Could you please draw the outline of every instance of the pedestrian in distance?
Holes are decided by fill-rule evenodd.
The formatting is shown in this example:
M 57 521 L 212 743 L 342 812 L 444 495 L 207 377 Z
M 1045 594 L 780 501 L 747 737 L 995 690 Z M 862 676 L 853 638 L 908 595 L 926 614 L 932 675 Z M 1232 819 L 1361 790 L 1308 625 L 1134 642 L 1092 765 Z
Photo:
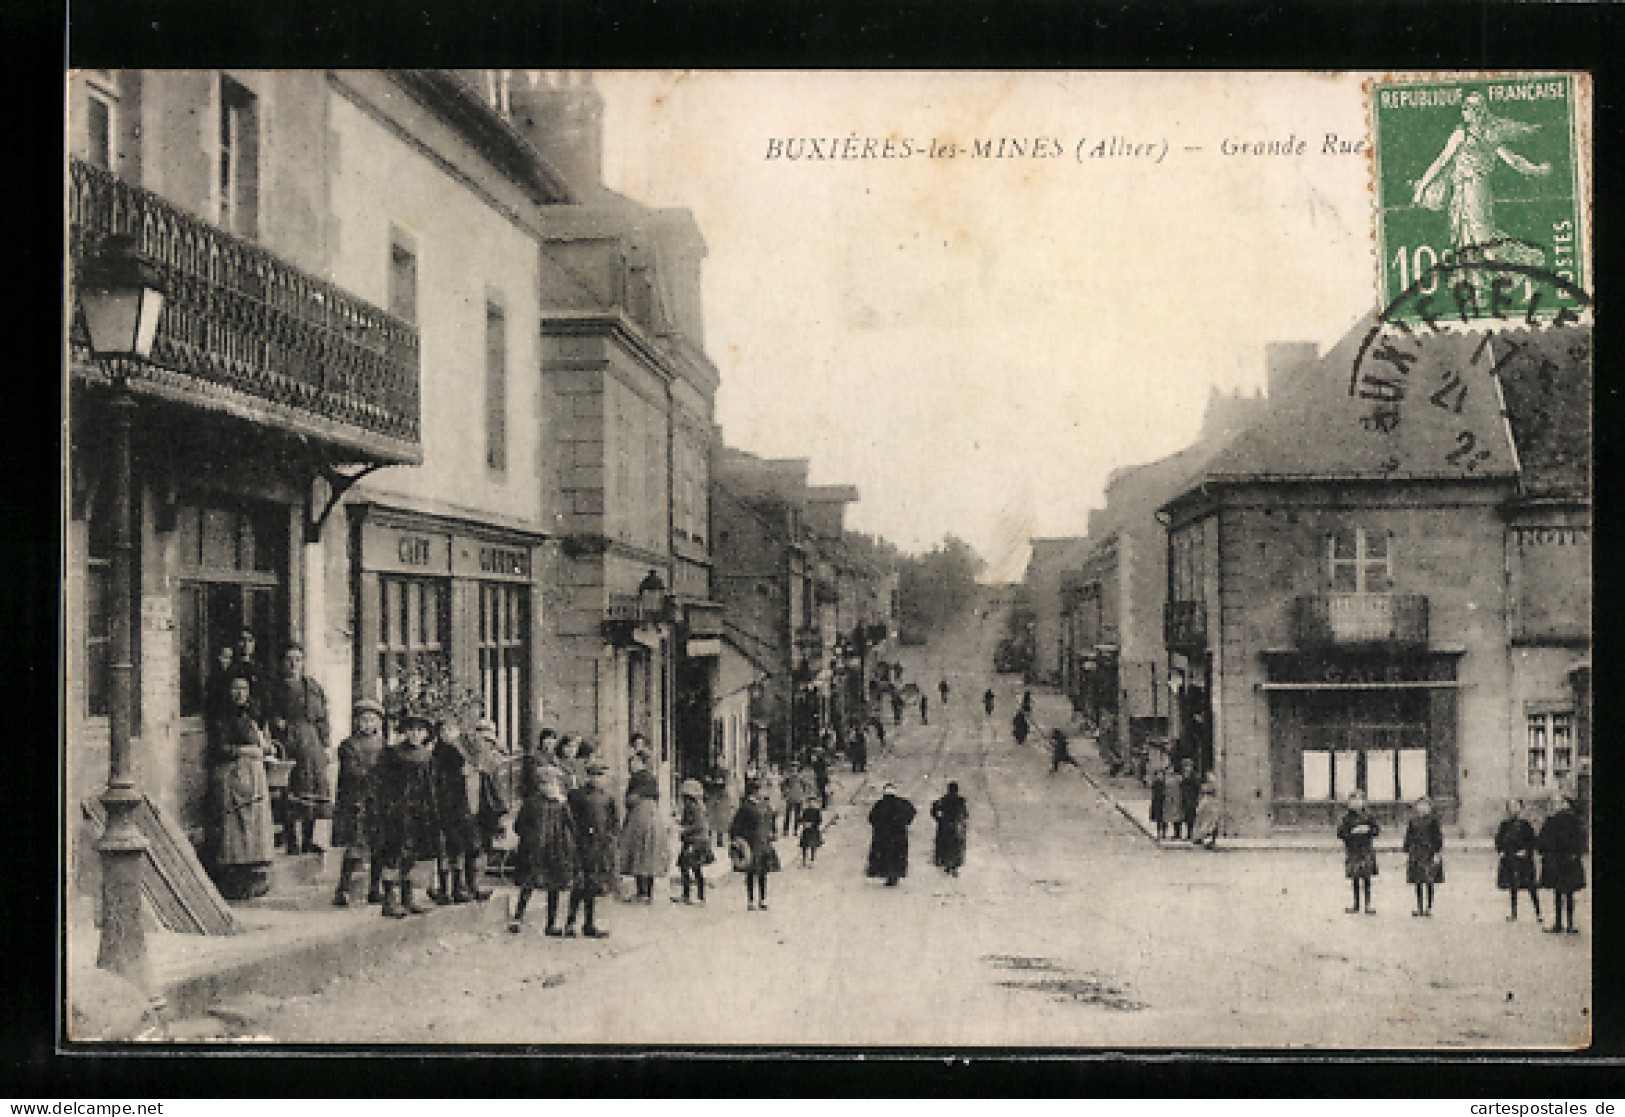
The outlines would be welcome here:
M 950 685 L 946 679 L 942 679 L 939 683 L 938 687 L 941 703 L 945 708 L 948 705 L 950 693 Z
M 1190 841 L 1211 850 L 1216 848 L 1217 839 L 1222 828 L 1222 817 L 1219 804 L 1217 783 L 1210 772 L 1208 777 L 1200 782 L 1198 803 L 1191 827 Z
M 874 731 L 876 740 L 880 749 L 884 751 L 887 743 L 886 738 L 886 730 L 882 718 L 876 717 L 871 719 L 869 723 Z M 865 754 L 864 761 L 864 770 L 866 773 L 866 765 L 867 757 Z
M 314 839 L 315 821 L 332 817 L 332 794 L 328 779 L 329 724 L 325 694 L 320 684 L 304 673 L 305 653 L 301 645 L 291 644 L 283 655 L 281 677 L 269 687 L 264 710 L 272 738 L 280 742 L 282 755 L 295 763 L 288 781 L 283 841 L 288 855 L 324 852 Z
M 642 735 L 633 735 L 633 752 L 629 760 L 629 777 L 625 793 L 625 824 L 619 839 L 619 871 L 621 875 L 633 877 L 635 882 L 635 902 L 652 904 L 654 879 L 669 872 L 668 850 L 665 826 L 659 812 L 659 784 L 653 769 L 652 758 Z
M 1051 732 L 1050 737 L 1052 765 L 1049 774 L 1057 774 L 1063 764 L 1068 764 L 1076 768 L 1082 768 L 1070 753 L 1068 737 L 1062 728 L 1056 727 Z
M 1506 921 L 1516 921 L 1518 917 L 1518 894 L 1520 890 L 1528 891 L 1537 923 L 1543 922 L 1537 886 L 1538 878 L 1536 858 L 1537 836 L 1533 826 L 1526 816 L 1523 802 L 1510 800 L 1506 804 L 1506 816 L 1498 827 L 1494 841 L 1498 856 L 1497 887 L 1509 893 L 1511 909 Z
M 1031 691 L 1027 689 L 1023 695 L 1020 706 L 1020 711 L 1025 715 L 1030 717 L 1033 710 L 1033 699 Z
M 762 796 L 762 786 L 759 780 L 749 780 L 746 785 L 746 794 L 729 828 L 730 842 L 730 856 L 735 871 L 744 873 L 745 879 L 748 911 L 767 910 L 767 875 L 782 868 L 773 842 L 776 833 L 774 813 Z
M 1587 886 L 1582 858 L 1586 849 L 1585 835 L 1573 797 L 1565 795 L 1562 799 L 1560 809 L 1547 818 L 1538 835 L 1537 844 L 1541 857 L 1541 885 L 1553 891 L 1554 924 L 1547 933 L 1579 934 L 1574 918 L 1574 894 Z
M 1018 709 L 1012 719 L 1012 734 L 1018 746 L 1024 745 L 1031 728 L 1029 720 L 1025 713 Z
M 968 835 L 969 812 L 967 801 L 960 795 L 958 782 L 949 782 L 946 795 L 933 802 L 930 812 L 936 823 L 933 862 L 951 876 L 957 877 L 965 859 Z
M 384 712 L 380 703 L 363 698 L 353 705 L 352 732 L 338 747 L 339 768 L 333 825 L 333 843 L 344 850 L 333 900 L 334 907 L 350 907 L 353 876 L 364 862 L 368 864 L 367 903 L 382 903 L 381 874 L 382 866 L 375 854 L 373 836 L 376 820 L 372 817 L 373 775 L 384 749 L 383 724 Z
M 571 892 L 563 937 L 574 937 L 578 913 L 584 918 L 582 933 L 587 938 L 606 938 L 610 932 L 599 927 L 595 918 L 597 898 L 613 893 L 618 881 L 616 862 L 621 819 L 618 806 L 606 787 L 610 768 L 601 762 L 592 761 L 586 767 L 587 784 L 570 792 L 567 798 L 571 815 L 578 861 L 578 870 Z
M 830 788 L 829 755 L 824 748 L 814 749 L 810 759 L 819 806 L 827 809 L 829 805 Z M 763 787 L 762 791 L 764 795 L 767 789 Z
M 784 812 L 782 833 L 787 836 L 792 834 L 796 831 L 804 804 L 810 791 L 808 776 L 798 767 L 792 767 L 781 781 L 780 792 L 784 805 Z
M 275 840 L 264 761 L 269 742 L 251 712 L 251 682 L 245 675 L 232 678 L 227 688 L 226 705 L 209 736 L 211 752 L 210 761 L 211 801 L 217 813 L 210 821 L 214 874 L 223 896 L 231 900 L 247 900 L 269 892 L 269 875 Z
M 520 933 L 524 915 L 533 892 L 544 891 L 546 898 L 546 925 L 543 933 L 550 937 L 561 937 L 564 932 L 557 924 L 562 893 L 573 892 L 578 882 L 579 868 L 574 826 L 562 770 L 551 766 L 539 769 L 519 812 L 513 828 L 518 841 L 514 862 L 514 881 L 520 890 L 509 925 L 509 932 Z
M 1155 824 L 1158 841 L 1167 837 L 1167 809 L 1170 772 L 1166 767 L 1159 767 L 1154 774 L 1150 786 L 1151 795 L 1150 802 L 1150 819 Z
M 1351 882 L 1354 899 L 1353 905 L 1345 910 L 1351 914 L 1360 912 L 1362 891 L 1364 896 L 1364 909 L 1367 915 L 1376 914 L 1371 905 L 1371 878 L 1379 873 L 1374 850 L 1374 841 L 1381 829 L 1368 809 L 1364 793 L 1357 790 L 1349 796 L 1347 810 L 1337 829 L 1337 836 L 1345 845 L 1345 875 Z
M 803 810 L 799 823 L 799 845 L 803 868 L 810 868 L 816 860 L 817 851 L 823 844 L 822 832 L 823 812 L 819 807 L 810 804 Z
M 985 714 L 990 717 L 993 714 L 995 706 L 995 693 L 989 688 L 984 692 L 983 699 L 983 703 Z
M 922 692 L 920 696 L 919 703 L 922 725 L 928 725 L 928 695 Z
M 711 830 L 704 800 L 705 790 L 699 781 L 686 778 L 680 786 L 681 805 L 679 826 L 681 848 L 677 859 L 682 889 L 681 897 L 672 897 L 673 902 L 692 904 L 691 889 L 697 894 L 698 903 L 705 904 L 705 887 L 704 866 L 714 863 L 716 859 L 711 840 Z
M 900 726 L 902 722 L 905 702 L 902 696 L 898 690 L 893 689 L 891 697 L 891 703 L 894 716 L 894 726 Z
M 374 804 L 376 808 L 378 845 L 376 853 L 382 863 L 383 917 L 400 918 L 430 910 L 417 904 L 413 894 L 412 870 L 419 859 L 433 859 L 439 855 L 439 833 L 431 766 L 433 747 L 431 742 L 432 724 L 426 712 L 408 709 L 400 718 L 401 735 L 385 748 L 374 770 Z
M 1195 770 L 1194 760 L 1187 759 L 1183 761 L 1179 789 L 1180 822 L 1183 826 L 1185 840 L 1192 840 L 1195 835 L 1195 821 L 1200 802 L 1203 780 Z M 1175 838 L 1180 837 L 1176 830 Z
M 1419 917 L 1431 917 L 1435 887 L 1445 879 L 1442 855 L 1443 837 L 1439 821 L 1433 810 L 1430 798 L 1424 796 L 1416 801 L 1413 816 L 1408 820 L 1402 846 L 1407 856 L 1406 880 L 1416 889 L 1416 908 L 1412 915 Z
M 849 748 L 851 766 L 854 773 L 866 773 L 868 753 L 868 744 L 866 728 L 860 724 L 855 728 Z
M 908 829 L 916 813 L 914 806 L 896 793 L 896 785 L 888 782 L 883 788 L 882 796 L 871 809 L 869 819 L 872 830 L 872 838 L 867 860 L 866 873 L 869 877 L 884 879 L 887 886 L 895 887 L 901 878 L 907 875 L 908 859 Z

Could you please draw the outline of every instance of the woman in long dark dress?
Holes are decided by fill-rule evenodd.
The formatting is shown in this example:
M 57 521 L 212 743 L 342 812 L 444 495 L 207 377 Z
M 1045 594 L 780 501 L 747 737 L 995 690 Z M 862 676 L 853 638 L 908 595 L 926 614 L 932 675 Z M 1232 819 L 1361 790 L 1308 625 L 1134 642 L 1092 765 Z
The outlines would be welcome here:
M 907 800 L 897 796 L 895 784 L 887 783 L 883 789 L 883 794 L 871 810 L 868 818 L 872 828 L 872 839 L 867 862 L 867 876 L 885 879 L 886 886 L 896 886 L 899 880 L 907 874 L 908 852 L 908 828 L 916 814 L 914 806 Z
M 557 938 L 563 934 L 557 923 L 561 894 L 575 888 L 578 868 L 574 829 L 561 770 L 553 766 L 538 768 L 530 790 L 513 825 L 519 843 L 515 855 L 515 882 L 521 890 L 508 930 L 518 934 L 532 892 L 539 889 L 546 893 L 546 935 Z
M 1497 887 L 1508 892 L 1510 897 L 1510 912 L 1506 921 L 1517 921 L 1519 890 L 1526 890 L 1529 894 L 1537 922 L 1542 921 L 1537 884 L 1538 876 L 1536 860 L 1537 836 L 1533 826 L 1523 814 L 1523 804 L 1509 800 L 1506 805 L 1507 814 L 1499 826 L 1494 839 L 1495 848 L 1498 854 Z
M 957 876 L 965 860 L 968 830 L 968 804 L 960 794 L 957 782 L 949 782 L 947 793 L 932 804 L 931 814 L 937 825 L 933 859 L 934 863 L 953 876 Z
M 239 675 L 228 683 L 226 705 L 211 736 L 213 793 L 211 799 L 219 813 L 214 820 L 213 857 L 222 895 L 229 900 L 243 900 L 262 895 L 269 890 L 269 866 L 275 841 L 264 762 L 265 740 L 250 711 L 250 680 Z
M 1574 894 L 1586 887 L 1586 880 L 1582 859 L 1586 848 L 1585 835 L 1572 797 L 1564 796 L 1561 808 L 1547 819 L 1540 831 L 1537 842 L 1541 857 L 1541 885 L 1554 891 L 1554 924 L 1547 933 L 1580 933 L 1574 922 Z M 1564 928 L 1565 912 L 1568 926 Z
M 1412 915 L 1422 917 L 1431 917 L 1435 886 L 1444 880 L 1442 853 L 1443 838 L 1440 824 L 1432 809 L 1431 801 L 1425 796 L 1417 801 L 1413 817 L 1408 820 L 1402 846 L 1407 855 L 1407 882 L 1416 887 L 1416 908 Z

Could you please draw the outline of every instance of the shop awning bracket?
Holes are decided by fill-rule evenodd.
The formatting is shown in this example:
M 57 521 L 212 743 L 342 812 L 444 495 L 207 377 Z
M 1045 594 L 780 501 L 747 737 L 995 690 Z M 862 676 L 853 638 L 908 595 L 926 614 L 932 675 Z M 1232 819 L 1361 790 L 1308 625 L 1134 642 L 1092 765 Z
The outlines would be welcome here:
M 314 485 L 309 489 L 305 506 L 304 540 L 312 543 L 318 541 L 326 521 L 350 488 L 365 477 L 389 464 L 382 462 L 369 462 L 348 473 L 342 472 L 317 449 L 311 446 L 315 462 L 317 475 L 327 482 L 328 495 L 319 512 L 315 511 L 318 500 Z

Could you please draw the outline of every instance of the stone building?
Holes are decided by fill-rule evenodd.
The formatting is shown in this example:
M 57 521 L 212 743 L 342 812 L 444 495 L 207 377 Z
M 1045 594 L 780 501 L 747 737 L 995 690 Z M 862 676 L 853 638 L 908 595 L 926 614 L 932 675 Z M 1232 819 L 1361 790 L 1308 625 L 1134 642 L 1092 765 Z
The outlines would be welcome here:
M 1387 822 L 1396 822 L 1417 796 L 1428 794 L 1456 834 L 1492 832 L 1506 796 L 1575 779 L 1580 766 L 1574 726 L 1579 711 L 1564 669 L 1580 666 L 1590 639 L 1583 595 L 1548 582 L 1518 550 L 1539 547 L 1564 552 L 1564 580 L 1589 585 L 1587 476 L 1576 462 L 1588 455 L 1589 426 L 1574 425 L 1590 379 L 1589 336 L 1562 329 L 1521 341 L 1466 333 L 1431 336 L 1410 367 L 1403 405 L 1384 419 L 1348 385 L 1368 319 L 1318 360 L 1305 359 L 1272 386 L 1269 414 L 1208 463 L 1167 505 L 1169 589 L 1171 667 L 1206 687 L 1215 776 L 1230 833 L 1256 835 L 1332 826 L 1339 800 L 1359 787 Z M 1551 464 L 1532 473 L 1521 464 L 1527 450 Z M 1559 766 L 1556 740 L 1566 730 L 1573 747 Z M 1514 344 L 1527 347 L 1515 360 L 1496 362 Z M 1465 392 L 1423 390 L 1451 382 Z M 1554 410 L 1569 426 L 1553 435 Z

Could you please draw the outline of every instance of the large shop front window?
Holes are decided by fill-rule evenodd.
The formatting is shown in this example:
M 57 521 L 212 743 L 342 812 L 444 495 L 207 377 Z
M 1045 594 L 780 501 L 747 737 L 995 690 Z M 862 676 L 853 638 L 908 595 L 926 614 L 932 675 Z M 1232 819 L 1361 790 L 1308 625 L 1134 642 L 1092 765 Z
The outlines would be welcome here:
M 449 581 L 445 579 L 384 575 L 379 577 L 381 604 L 378 647 L 380 696 L 397 692 L 411 679 L 430 680 L 450 677 Z
M 525 731 L 525 714 L 528 704 L 528 674 L 529 586 L 481 582 L 479 589 L 478 655 L 482 696 L 486 713 L 497 725 L 499 742 L 504 752 L 513 753 L 520 749 Z
M 1392 537 L 1385 533 L 1362 528 L 1341 529 L 1328 539 L 1330 581 L 1332 593 L 1384 594 L 1392 591 Z
M 1573 712 L 1552 712 L 1527 715 L 1527 781 L 1530 788 L 1564 788 L 1569 781 L 1574 767 Z
M 1305 699 L 1303 759 L 1303 797 L 1307 800 L 1339 800 L 1359 789 L 1373 802 L 1410 801 L 1429 793 L 1427 753 L 1429 710 L 1427 695 L 1420 691 L 1355 691 L 1318 694 Z

